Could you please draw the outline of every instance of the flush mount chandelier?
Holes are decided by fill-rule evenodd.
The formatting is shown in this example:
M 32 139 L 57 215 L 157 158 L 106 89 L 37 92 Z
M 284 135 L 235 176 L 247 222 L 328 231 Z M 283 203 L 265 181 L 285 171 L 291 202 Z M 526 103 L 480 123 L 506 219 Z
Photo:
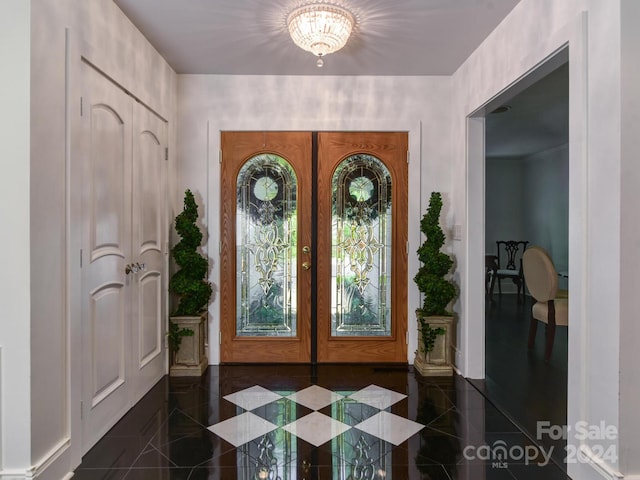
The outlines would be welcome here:
M 323 65 L 322 57 L 340 50 L 346 43 L 352 31 L 355 21 L 353 15 L 345 9 L 335 5 L 324 3 L 317 3 L 302 6 L 295 9 L 287 16 L 287 26 L 291 37 L 295 44 L 304 50 L 312 53 L 318 57 L 317 64 L 319 68 Z

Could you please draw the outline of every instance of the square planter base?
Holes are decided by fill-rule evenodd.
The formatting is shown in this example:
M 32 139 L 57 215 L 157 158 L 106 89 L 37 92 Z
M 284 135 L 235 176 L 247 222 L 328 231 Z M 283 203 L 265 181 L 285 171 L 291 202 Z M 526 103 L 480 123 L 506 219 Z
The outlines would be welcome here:
M 170 368 L 170 376 L 198 376 L 202 375 L 208 366 L 208 361 L 206 357 L 197 365 L 172 365 Z
M 451 365 L 440 365 L 429 363 L 424 360 L 423 356 L 415 356 L 414 365 L 415 370 L 423 376 L 453 376 L 453 369 Z
M 177 352 L 172 352 L 172 359 L 169 372 L 171 376 L 199 376 L 203 374 L 208 365 L 208 360 L 205 354 L 205 342 L 207 317 L 207 311 L 198 316 L 174 316 L 170 318 L 171 322 L 176 324 L 180 330 L 184 328 L 194 331 L 192 336 L 182 336 L 180 346 Z
M 453 320 L 453 316 L 423 316 L 419 310 L 416 312 L 418 321 L 418 349 L 414 361 L 414 367 L 417 372 L 424 376 L 453 376 L 452 354 Z M 440 328 L 445 332 L 435 337 L 433 348 L 429 353 L 425 353 L 424 343 L 422 336 L 422 321 L 428 323 L 431 328 Z

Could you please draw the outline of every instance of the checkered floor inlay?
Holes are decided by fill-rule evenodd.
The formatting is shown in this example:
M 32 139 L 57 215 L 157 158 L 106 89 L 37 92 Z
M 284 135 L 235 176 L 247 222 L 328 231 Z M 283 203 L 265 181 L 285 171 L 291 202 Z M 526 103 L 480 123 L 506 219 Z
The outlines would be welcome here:
M 238 415 L 208 427 L 211 432 L 237 447 L 257 439 L 279 428 L 315 446 L 319 446 L 351 430 L 355 429 L 397 446 L 421 430 L 425 426 L 389 412 L 392 406 L 404 399 L 406 395 L 379 386 L 371 385 L 356 392 L 346 393 L 334 392 L 316 385 L 296 392 L 274 392 L 259 386 L 254 386 L 223 397 L 238 407 Z

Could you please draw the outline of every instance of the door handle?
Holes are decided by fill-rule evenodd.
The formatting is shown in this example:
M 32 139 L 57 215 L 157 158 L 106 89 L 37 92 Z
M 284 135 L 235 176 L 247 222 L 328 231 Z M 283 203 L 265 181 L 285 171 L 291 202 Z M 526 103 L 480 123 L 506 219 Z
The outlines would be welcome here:
M 137 262 L 138 263 L 130 264 L 126 264 L 125 269 L 125 274 L 128 275 L 131 273 L 137 273 L 140 271 L 145 271 L 146 269 L 146 264 Z
M 306 261 L 302 263 L 302 268 L 305 270 L 310 270 L 312 265 L 311 262 L 307 261 Z M 311 248 L 308 246 L 303 246 L 302 250 L 303 254 L 310 255 L 311 253 Z

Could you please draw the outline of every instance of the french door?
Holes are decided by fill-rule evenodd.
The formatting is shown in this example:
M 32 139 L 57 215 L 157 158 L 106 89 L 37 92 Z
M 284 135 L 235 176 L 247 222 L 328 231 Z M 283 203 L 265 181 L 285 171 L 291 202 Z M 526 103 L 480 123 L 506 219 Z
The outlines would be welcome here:
M 222 132 L 221 204 L 221 359 L 223 363 L 243 362 L 314 363 L 406 362 L 407 294 L 407 134 L 399 132 L 372 133 L 306 132 Z

